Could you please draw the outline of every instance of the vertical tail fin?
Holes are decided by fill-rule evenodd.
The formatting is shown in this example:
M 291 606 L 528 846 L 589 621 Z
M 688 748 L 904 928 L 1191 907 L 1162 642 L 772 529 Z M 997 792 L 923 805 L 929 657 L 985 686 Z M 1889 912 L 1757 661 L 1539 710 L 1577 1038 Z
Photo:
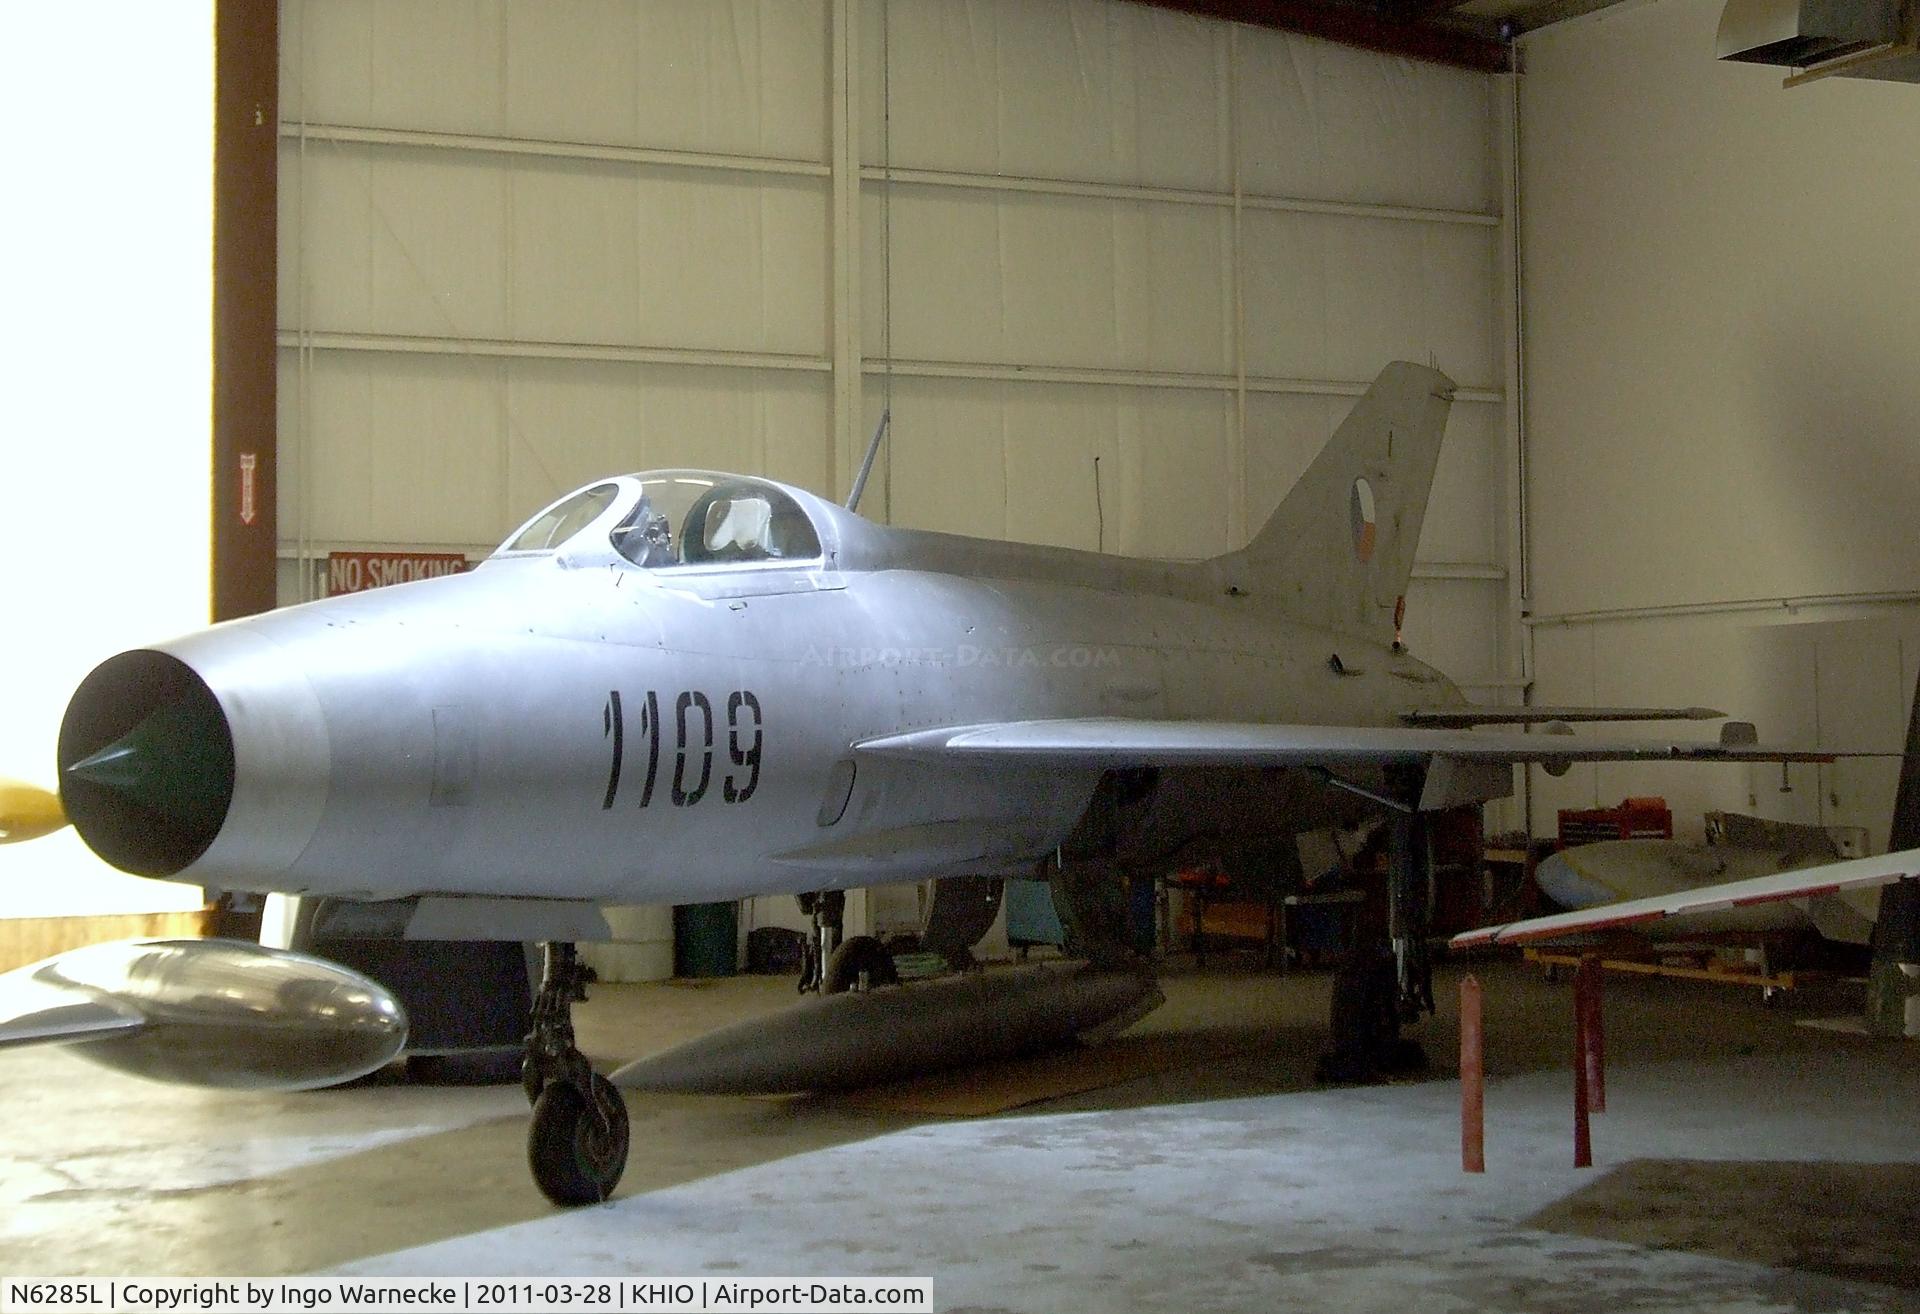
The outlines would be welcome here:
M 1383 370 L 1249 546 L 1221 560 L 1229 580 L 1252 595 L 1275 600 L 1289 612 L 1311 623 L 1383 639 L 1395 636 L 1397 605 L 1406 592 L 1455 384 L 1436 369 L 1395 361 Z

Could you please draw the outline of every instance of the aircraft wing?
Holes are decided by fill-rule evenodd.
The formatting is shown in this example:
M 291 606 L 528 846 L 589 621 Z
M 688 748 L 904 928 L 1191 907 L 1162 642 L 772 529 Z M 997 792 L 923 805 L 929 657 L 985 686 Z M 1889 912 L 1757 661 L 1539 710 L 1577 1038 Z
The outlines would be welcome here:
M 1836 754 L 1738 743 L 1586 738 L 1562 734 L 1531 734 L 1417 726 L 1341 726 L 1105 718 L 1084 718 L 986 723 L 923 730 L 862 741 L 854 747 L 860 753 L 931 760 L 1006 760 L 1106 767 L 1217 765 L 1327 767 L 1362 765 L 1426 764 L 1442 758 L 1479 765 L 1589 761 L 1761 761 L 1831 762 Z
M 1574 738 L 1569 732 L 1536 734 L 1411 726 L 1341 726 L 1105 718 L 1086 718 L 989 723 L 946 727 L 870 739 L 854 745 L 859 754 L 943 762 L 1020 763 L 1065 768 L 1248 766 L 1323 768 L 1338 783 L 1372 796 L 1367 788 L 1339 778 L 1341 769 L 1402 765 L 1426 767 L 1419 807 L 1423 812 L 1510 795 L 1512 764 L 1537 762 L 1556 774 L 1577 761 L 1833 761 L 1834 754 L 1765 747 L 1745 742 L 1695 742 Z
M 10 993 L 3 1006 L 9 1014 L 0 1019 L 0 1049 L 29 1044 L 75 1042 L 140 1031 L 148 1024 L 137 1010 L 100 999 L 71 998 L 49 988 L 42 992 L 17 989 Z
M 1648 897 L 1478 929 L 1453 936 L 1449 945 L 1459 948 L 1528 943 L 1643 925 L 1649 922 L 1785 900 L 1813 898 L 1886 884 L 1920 874 L 1920 849 L 1897 852 Z
M 1401 719 L 1409 725 L 1460 728 L 1482 725 L 1526 725 L 1530 724 L 1657 721 L 1722 719 L 1726 713 L 1708 707 L 1623 707 L 1534 705 L 1523 707 L 1453 705 L 1442 707 L 1415 709 L 1402 714 Z

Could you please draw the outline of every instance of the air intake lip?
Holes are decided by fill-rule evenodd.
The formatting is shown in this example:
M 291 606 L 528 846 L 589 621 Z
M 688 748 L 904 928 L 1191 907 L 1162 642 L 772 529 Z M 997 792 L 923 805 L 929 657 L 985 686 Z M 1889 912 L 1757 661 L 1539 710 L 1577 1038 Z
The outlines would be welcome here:
M 58 749 L 62 804 L 77 831 L 92 850 L 115 867 L 142 876 L 167 878 L 189 867 L 213 844 L 226 820 L 235 784 L 235 748 L 228 720 L 212 690 L 185 662 L 158 651 L 135 650 L 113 657 L 90 673 L 73 696 L 61 727 Z

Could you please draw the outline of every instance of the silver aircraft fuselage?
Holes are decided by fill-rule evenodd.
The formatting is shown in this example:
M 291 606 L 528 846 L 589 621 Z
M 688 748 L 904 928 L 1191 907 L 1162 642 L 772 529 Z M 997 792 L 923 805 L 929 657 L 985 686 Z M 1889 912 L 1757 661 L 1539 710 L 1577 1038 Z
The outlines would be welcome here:
M 695 471 L 600 480 L 613 498 L 560 541 L 527 549 L 525 530 L 471 573 L 323 600 L 235 622 L 109 660 L 76 692 L 60 744 L 67 807 L 90 844 L 119 865 L 152 876 L 226 888 L 383 900 L 424 893 L 633 903 L 702 901 L 966 872 L 1022 872 L 1057 849 L 1084 815 L 1102 769 L 1009 764 L 993 771 L 852 755 L 853 744 L 937 726 L 1098 716 L 1345 726 L 1394 725 L 1405 710 L 1464 701 L 1450 681 L 1395 646 L 1290 621 L 1271 600 L 1238 590 L 1224 561 L 1158 562 L 880 527 L 799 488 Z M 672 482 L 729 490 L 748 528 L 800 514 L 819 549 L 803 556 L 643 565 L 616 545 L 645 491 Z M 153 760 L 223 735 L 230 749 L 173 772 L 147 764 L 134 786 L 76 781 L 75 763 L 139 749 Z M 1276 815 L 1279 831 L 1307 823 Z M 144 824 L 164 812 L 169 831 Z

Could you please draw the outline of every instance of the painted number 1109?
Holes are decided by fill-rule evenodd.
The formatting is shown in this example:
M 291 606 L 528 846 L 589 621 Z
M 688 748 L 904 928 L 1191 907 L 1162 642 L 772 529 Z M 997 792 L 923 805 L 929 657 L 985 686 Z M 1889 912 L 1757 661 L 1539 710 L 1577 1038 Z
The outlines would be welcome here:
M 708 793 L 715 773 L 716 715 L 712 701 L 701 691 L 683 691 L 674 696 L 671 741 L 665 735 L 660 694 L 649 689 L 638 702 L 638 745 L 645 758 L 638 807 L 651 806 L 661 772 L 663 747 L 670 747 L 673 755 L 668 793 L 674 806 L 685 807 L 699 803 Z M 763 735 L 761 705 L 754 692 L 742 690 L 729 693 L 726 699 L 727 765 L 722 774 L 720 795 L 727 804 L 742 803 L 750 798 L 759 782 Z M 610 691 L 603 710 L 603 738 L 610 741 L 611 759 L 602 810 L 613 809 L 620 793 L 627 752 L 627 712 L 620 692 Z

